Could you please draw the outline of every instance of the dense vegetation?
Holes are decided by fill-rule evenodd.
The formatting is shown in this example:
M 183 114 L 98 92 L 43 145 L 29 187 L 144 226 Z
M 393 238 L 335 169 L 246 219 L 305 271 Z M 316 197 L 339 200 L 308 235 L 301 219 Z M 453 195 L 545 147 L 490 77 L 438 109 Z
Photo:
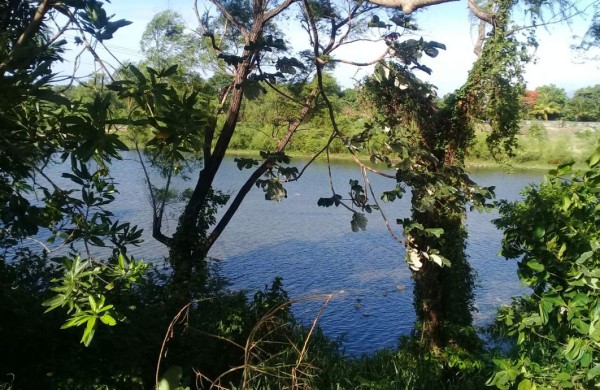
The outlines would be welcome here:
M 564 90 L 552 84 L 540 87 L 533 91 L 528 91 L 524 101 L 526 113 L 529 117 L 534 118 L 548 120 L 585 121 L 600 121 L 600 109 L 597 102 L 600 98 L 600 85 L 592 86 L 576 90 L 570 99 Z
M 561 164 L 540 187 L 528 190 L 519 204 L 500 203 L 498 226 L 505 231 L 504 254 L 512 259 L 521 256 L 519 278 L 534 291 L 500 311 L 495 331 L 502 349 L 496 351 L 485 345 L 472 324 L 473 278 L 465 253 L 465 209 L 468 204 L 483 210 L 492 206 L 493 189 L 476 186 L 464 170 L 466 155 L 482 150 L 500 160 L 517 156 L 523 92 L 522 69 L 532 37 L 521 43 L 513 33 L 511 17 L 515 1 L 501 0 L 480 5 L 468 3 L 482 25 L 477 60 L 464 87 L 440 100 L 433 87 L 417 79 L 418 72 L 431 72 L 421 61 L 423 54 L 433 58 L 446 47 L 440 42 L 410 39 L 403 35 L 418 28 L 409 13 L 428 4 L 395 2 L 405 12 L 382 13 L 379 3 L 348 2 L 348 9 L 325 1 L 284 1 L 278 4 L 211 1 L 219 8 L 216 14 L 199 15 L 199 36 L 187 34 L 178 15 L 163 11 L 151 21 L 142 39 L 145 61 L 110 72 L 94 49 L 130 23 L 107 15 L 101 2 L 89 0 L 23 2 L 12 0 L 0 5 L 0 201 L 0 315 L 0 386 L 7 389 L 178 388 L 480 388 L 486 383 L 501 388 L 588 388 L 599 383 L 598 332 L 597 218 L 600 153 L 592 153 L 583 172 L 572 172 L 572 163 Z M 253 185 L 263 188 L 267 200 L 280 201 L 286 194 L 284 182 L 299 179 L 301 172 L 290 164 L 289 150 L 312 154 L 344 152 L 356 161 L 363 175 L 379 172 L 391 180 L 391 189 L 376 197 L 368 184 L 351 181 L 349 198 L 335 190 L 318 200 L 318 206 L 339 207 L 349 212 L 352 231 L 365 230 L 368 215 L 379 209 L 378 199 L 391 202 L 411 191 L 411 216 L 400 221 L 405 235 L 396 238 L 407 249 L 407 261 L 415 281 L 414 304 L 418 319 L 413 335 L 400 341 L 398 349 L 350 360 L 312 324 L 297 324 L 290 310 L 292 304 L 279 278 L 254 295 L 231 291 L 207 254 Z M 109 209 L 118 188 L 111 177 L 111 164 L 127 147 L 118 134 L 126 127 L 130 146 L 139 153 L 154 214 L 152 236 L 169 250 L 164 266 L 152 266 L 134 257 L 142 233 L 135 225 L 117 219 Z M 336 63 L 335 50 L 348 40 L 360 38 L 367 28 L 382 29 L 388 49 L 377 62 L 375 73 L 356 90 L 341 91 L 327 71 Z M 91 53 L 104 71 L 75 88 L 56 85 L 51 65 L 63 57 L 65 30 L 77 34 L 75 41 Z M 234 147 L 260 149 L 261 159 L 238 158 L 239 170 L 249 170 L 247 181 L 232 198 L 212 187 L 225 154 Z M 292 58 L 275 20 L 297 2 L 302 10 L 296 16 L 308 34 L 312 49 Z M 183 208 L 174 233 L 169 236 L 163 226 L 165 206 L 177 198 Z M 176 195 L 170 185 L 176 176 L 190 180 L 190 190 Z M 524 1 L 534 25 L 545 3 Z M 394 173 L 388 175 L 360 162 L 361 153 Z M 200 76 L 199 67 L 211 68 L 216 73 L 207 81 Z M 529 129 L 528 137 L 544 139 L 544 129 Z M 61 178 L 48 175 L 51 165 L 61 167 Z M 585 102 L 597 87 L 573 97 Z M 151 180 L 150 169 L 159 172 L 160 182 Z M 190 176 L 196 166 L 203 167 L 197 177 Z M 572 109 L 573 116 L 592 110 L 584 109 Z M 332 297 L 318 296 L 325 306 Z
M 573 160 L 580 163 L 594 151 L 598 138 L 597 130 L 600 120 L 594 113 L 600 99 L 600 95 L 588 96 L 583 111 L 590 124 L 586 125 L 582 123 L 572 124 L 572 120 L 583 121 L 582 117 L 572 118 L 566 115 L 548 113 L 549 122 L 541 121 L 546 117 L 535 112 L 541 105 L 532 106 L 530 102 L 531 90 L 523 100 L 524 118 L 520 125 L 517 146 L 509 162 L 513 167 L 526 168 L 549 168 L 554 165 Z M 230 145 L 235 154 L 251 156 L 262 150 L 274 149 L 283 129 L 294 115 L 295 104 L 280 94 L 270 93 L 244 103 L 237 131 L 232 138 Z M 364 91 L 360 88 L 343 90 L 336 82 L 334 78 L 326 74 L 325 80 L 330 99 L 336 111 L 340 129 L 348 136 L 362 131 L 371 118 L 371 112 L 375 109 L 372 103 L 364 97 Z M 313 111 L 302 124 L 297 135 L 292 139 L 286 149 L 289 155 L 300 155 L 310 157 L 319 152 L 329 139 L 327 112 L 321 107 Z M 466 155 L 467 164 L 489 166 L 498 165 L 498 161 L 489 150 L 486 140 L 489 128 L 480 125 L 476 130 L 476 136 Z M 587 87 L 576 91 L 574 96 L 570 101 L 565 92 L 551 85 L 538 88 L 538 91 L 552 90 L 561 91 L 562 113 L 580 95 L 600 87 Z M 78 99 L 89 99 L 94 90 L 92 84 L 84 83 L 68 90 L 68 95 Z M 280 85 L 279 90 L 292 95 L 311 87 L 304 82 L 294 85 Z M 341 140 L 337 139 L 330 144 L 329 152 L 344 158 L 345 145 Z M 124 129 L 118 133 L 122 141 L 133 147 L 131 132 Z M 368 158 L 368 153 L 358 151 L 362 158 Z M 379 142 L 384 139 L 379 135 Z

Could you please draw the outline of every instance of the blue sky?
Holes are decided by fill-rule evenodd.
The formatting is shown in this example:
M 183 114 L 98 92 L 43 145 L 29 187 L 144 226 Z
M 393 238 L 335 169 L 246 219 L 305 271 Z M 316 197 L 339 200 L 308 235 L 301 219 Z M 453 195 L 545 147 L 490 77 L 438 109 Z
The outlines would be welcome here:
M 470 18 L 465 2 L 461 1 L 429 7 L 417 14 L 417 21 L 422 30 L 420 34 L 427 40 L 435 40 L 443 43 L 448 47 L 436 58 L 425 61 L 426 65 L 433 69 L 432 77 L 422 74 L 422 78 L 437 86 L 440 95 L 450 92 L 462 85 L 475 58 L 473 51 L 476 29 L 475 24 Z M 570 26 L 564 23 L 556 24 L 538 30 L 538 40 L 540 45 L 535 55 L 536 61 L 528 66 L 525 77 L 530 90 L 542 85 L 553 83 L 564 89 L 570 94 L 579 88 L 600 83 L 600 60 L 592 61 L 586 60 L 570 49 L 570 45 L 577 42 L 573 37 L 584 33 L 589 23 L 589 14 L 587 19 L 578 17 L 573 20 Z M 140 59 L 139 42 L 145 26 L 157 12 L 170 8 L 183 15 L 191 29 L 196 26 L 193 10 L 193 2 L 189 0 L 113 0 L 112 4 L 106 4 L 109 14 L 116 14 L 115 18 L 131 20 L 133 24 L 122 29 L 107 45 L 119 59 L 136 61 Z M 337 57 L 357 61 L 375 59 L 385 50 L 385 45 L 369 43 L 340 48 Z M 354 84 L 354 79 L 359 79 L 370 72 L 371 68 L 358 70 L 352 66 L 339 66 L 334 75 L 343 86 L 350 87 Z M 306 48 L 306 37 L 301 30 L 290 25 L 289 39 L 294 47 Z M 84 57 L 79 73 L 87 73 L 93 70 L 93 61 L 88 57 Z M 581 9 L 592 3 L 596 0 L 579 0 Z M 61 70 L 73 68 L 71 64 L 66 63 Z

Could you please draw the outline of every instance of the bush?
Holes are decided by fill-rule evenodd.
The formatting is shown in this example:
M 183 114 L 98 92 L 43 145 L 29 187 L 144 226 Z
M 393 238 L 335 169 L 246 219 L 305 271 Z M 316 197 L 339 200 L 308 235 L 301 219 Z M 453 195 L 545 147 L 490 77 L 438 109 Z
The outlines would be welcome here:
M 538 140 L 545 140 L 548 138 L 548 134 L 547 130 L 543 124 L 538 123 L 534 123 L 529 127 L 528 132 L 528 136 Z
M 55 261 L 22 248 L 10 261 L 0 258 L 0 332 L 0 377 L 9 383 L 0 386 L 16 389 L 148 389 L 154 386 L 157 360 L 161 351 L 161 345 L 174 314 L 168 286 L 169 273 L 156 267 L 150 270 L 135 288 L 128 290 L 119 289 L 118 295 L 107 293 L 107 298 L 117 306 L 125 309 L 118 313 L 127 319 L 116 327 L 99 327 L 92 343 L 87 348 L 80 343 L 81 333 L 76 329 L 61 329 L 65 315 L 57 311 L 45 313 L 42 303 L 55 294 L 50 289 L 52 280 L 60 276 L 62 272 Z M 209 298 L 190 305 L 186 313 L 186 321 L 174 324 L 172 331 L 173 338 L 168 342 L 168 352 L 161 363 L 161 375 L 167 367 L 178 366 L 182 368 L 182 383 L 189 385 L 195 381 L 194 369 L 213 379 L 244 361 L 244 351 L 236 345 L 244 345 L 256 323 L 272 310 L 288 300 L 279 278 L 269 288 L 257 293 L 250 301 L 243 292 L 226 292 L 224 282 L 214 270 L 212 275 L 214 289 L 208 294 Z M 283 305 L 272 318 L 275 323 L 288 324 L 294 322 L 288 305 Z M 224 377 L 225 383 L 240 381 L 241 373 L 236 372 Z M 288 338 L 287 333 L 280 332 L 270 338 Z
M 521 258 L 518 275 L 521 281 L 532 289 L 532 295 L 516 298 L 511 305 L 500 309 L 497 321 L 497 331 L 514 339 L 514 354 L 508 358 L 495 360 L 496 372 L 488 383 L 504 390 L 516 386 L 520 389 L 547 388 L 591 388 L 600 386 L 600 221 L 598 189 L 600 185 L 600 148 L 588 159 L 586 170 L 572 173 L 572 163 L 566 164 L 551 172 L 542 185 L 530 187 L 524 191 L 525 200 L 516 203 L 500 202 L 501 219 L 496 220 L 496 225 L 504 230 L 503 255 L 509 258 Z

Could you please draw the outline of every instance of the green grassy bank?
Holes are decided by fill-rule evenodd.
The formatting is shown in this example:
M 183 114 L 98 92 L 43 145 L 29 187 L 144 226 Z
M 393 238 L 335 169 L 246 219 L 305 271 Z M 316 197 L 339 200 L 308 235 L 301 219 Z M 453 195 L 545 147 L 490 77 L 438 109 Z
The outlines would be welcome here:
M 561 122 L 523 121 L 518 139 L 518 146 L 514 152 L 514 156 L 492 156 L 486 144 L 486 130 L 483 126 L 477 131 L 476 136 L 467 156 L 467 168 L 500 169 L 532 169 L 547 170 L 559 164 L 572 160 L 581 163 L 596 147 L 600 142 L 600 123 Z M 311 144 L 303 145 L 301 141 L 294 143 L 294 147 L 286 152 L 292 158 L 311 159 L 315 154 L 315 140 L 311 140 Z M 233 142 L 233 147 L 229 149 L 228 155 L 238 157 L 254 157 L 259 158 L 259 149 L 247 148 L 239 148 L 239 143 Z M 343 153 L 343 148 L 337 147 L 334 153 L 329 154 L 330 159 L 337 162 L 352 161 L 352 157 L 347 153 Z M 124 130 L 119 133 L 120 137 L 131 149 L 135 146 L 128 131 Z M 365 154 L 358 156 L 361 161 L 369 162 L 369 156 Z M 316 160 L 323 161 L 327 160 L 327 155 L 323 152 Z M 319 145 L 326 144 L 324 139 Z

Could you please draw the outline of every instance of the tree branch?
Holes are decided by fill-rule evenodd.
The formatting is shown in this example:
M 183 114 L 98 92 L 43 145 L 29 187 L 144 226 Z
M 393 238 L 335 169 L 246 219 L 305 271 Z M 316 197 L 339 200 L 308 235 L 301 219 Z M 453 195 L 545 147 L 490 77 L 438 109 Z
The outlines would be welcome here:
M 4 72 L 8 66 L 14 55 L 30 38 L 40 27 L 46 14 L 51 8 L 51 0 L 43 0 L 39 5 L 33 18 L 19 37 L 15 45 L 8 56 L 6 58 L 0 65 L 0 75 Z
M 245 39 L 249 39 L 249 33 L 245 26 L 232 15 L 219 0 L 210 0 L 222 13 L 224 17 L 238 28 Z
M 265 13 L 264 22 L 266 23 L 271 19 L 276 16 L 287 8 L 292 4 L 299 0 L 285 0 L 283 3 L 276 7 L 270 10 Z
M 164 245 L 169 245 L 171 239 L 162 233 L 162 221 L 163 215 L 162 210 L 164 210 L 164 203 L 161 207 L 161 212 L 158 211 L 158 206 L 156 198 L 150 179 L 150 177 L 143 159 L 137 140 L 133 142 L 135 142 L 135 148 L 143 171 L 150 196 L 152 204 L 153 210 L 152 237 Z
M 384 53 L 375 59 L 371 61 L 367 62 L 356 62 L 340 59 L 330 59 L 329 62 L 334 62 L 347 64 L 356 66 L 361 67 L 366 66 L 373 65 L 377 63 L 385 58 L 389 52 L 389 49 L 386 49 Z
M 100 66 L 107 76 L 113 81 L 115 81 L 111 73 L 106 66 L 104 62 L 97 53 L 88 40 L 81 25 L 74 15 L 68 8 L 66 12 L 70 18 L 77 27 L 80 37 L 83 43 L 85 48 L 91 53 L 94 59 Z
M 494 14 L 486 11 L 477 4 L 476 0 L 468 0 L 468 7 L 469 9 L 473 14 L 475 16 L 479 19 L 483 21 L 492 25 L 494 25 L 494 21 L 493 20 L 495 16 Z
M 236 196 L 231 203 L 226 211 L 212 231 L 207 239 L 207 250 L 211 248 L 214 243 L 222 233 L 226 227 L 257 180 L 269 169 L 270 165 L 269 161 L 264 161 L 250 176 L 238 191 Z M 275 149 L 278 152 L 284 151 L 294 135 L 310 111 L 320 91 L 318 87 L 315 87 L 306 98 L 299 115 L 294 122 L 290 123 L 287 133 L 279 142 Z
M 486 28 L 487 24 L 488 23 L 481 19 L 478 28 L 478 34 L 476 43 L 474 48 L 474 52 L 478 58 L 481 56 L 483 49 L 483 45 L 485 40 Z
M 444 3 L 459 1 L 460 0 L 367 0 L 371 3 L 382 6 L 394 8 L 401 9 L 404 14 L 409 14 L 421 8 Z

